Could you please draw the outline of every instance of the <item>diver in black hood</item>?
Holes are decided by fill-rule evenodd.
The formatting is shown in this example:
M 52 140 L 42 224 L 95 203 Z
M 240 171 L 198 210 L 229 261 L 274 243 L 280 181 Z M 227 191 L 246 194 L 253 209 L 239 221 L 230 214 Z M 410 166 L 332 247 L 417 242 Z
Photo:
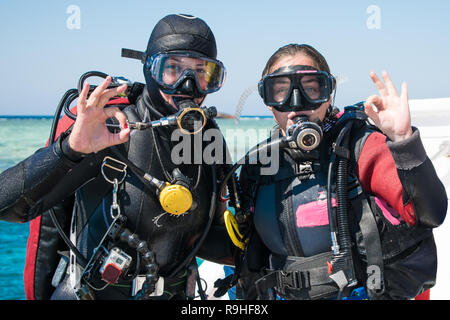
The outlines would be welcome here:
M 223 203 L 216 204 L 217 182 L 225 168 L 206 164 L 174 164 L 171 158 L 171 151 L 175 143 L 170 139 L 175 127 L 168 126 L 130 131 L 132 123 L 148 123 L 181 111 L 186 104 L 191 107 L 200 106 L 207 94 L 220 90 L 225 77 L 225 67 L 216 59 L 217 49 L 213 33 L 204 21 L 191 15 L 167 15 L 157 23 L 150 37 L 146 51 L 137 57 L 142 61 L 146 84 L 145 88 L 134 104 L 123 107 L 110 106 L 103 108 L 108 101 L 126 90 L 126 85 L 108 89 L 110 77 L 89 94 L 90 86 L 86 83 L 79 94 L 76 123 L 67 131 L 62 133 L 56 141 L 0 175 L 0 219 L 14 222 L 39 221 L 30 234 L 25 272 L 25 290 L 28 299 L 188 299 L 194 297 L 196 272 L 194 255 L 213 220 L 216 212 L 223 212 Z M 62 244 L 47 210 L 55 212 L 64 232 L 70 233 Z M 118 119 L 120 130 L 112 132 L 105 122 L 109 118 Z M 210 118 L 206 123 L 205 129 L 218 126 Z
M 179 60 L 189 61 L 183 55 L 201 58 L 207 62 L 210 58 L 215 67 L 216 61 L 217 51 L 215 38 L 211 30 L 206 23 L 199 19 L 188 15 L 169 15 L 160 21 L 155 27 L 149 39 L 146 51 L 142 58 L 144 62 L 143 70 L 147 86 L 147 90 L 150 97 L 155 104 L 155 108 L 162 115 L 166 116 L 179 110 L 175 105 L 174 97 L 191 97 L 195 98 L 195 102 L 200 105 L 207 94 L 218 90 L 224 79 L 225 73 L 222 65 L 213 74 L 213 79 L 207 83 L 202 83 L 202 79 L 197 78 L 197 84 L 194 74 L 188 72 L 184 75 L 179 74 L 183 77 L 176 77 L 169 83 L 163 81 L 161 74 L 157 74 L 158 68 L 152 68 L 152 65 L 158 65 L 167 58 L 164 54 L 169 52 Z M 180 56 L 177 57 L 177 52 Z

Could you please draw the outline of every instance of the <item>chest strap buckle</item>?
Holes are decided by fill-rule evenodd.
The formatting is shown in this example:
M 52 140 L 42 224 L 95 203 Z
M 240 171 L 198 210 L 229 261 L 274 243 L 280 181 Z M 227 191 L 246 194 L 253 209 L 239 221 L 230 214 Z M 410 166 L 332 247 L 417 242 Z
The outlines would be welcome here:
M 310 276 L 308 271 L 294 271 L 290 272 L 282 271 L 278 271 L 277 274 L 277 286 L 281 294 L 285 294 L 285 289 L 297 290 L 310 288 L 311 284 L 310 283 Z

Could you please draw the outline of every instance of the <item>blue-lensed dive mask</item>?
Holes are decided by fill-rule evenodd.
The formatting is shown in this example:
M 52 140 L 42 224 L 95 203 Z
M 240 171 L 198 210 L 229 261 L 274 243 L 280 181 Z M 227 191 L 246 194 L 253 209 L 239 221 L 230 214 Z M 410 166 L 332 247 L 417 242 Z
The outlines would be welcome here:
M 158 53 L 148 59 L 146 63 L 146 67 L 151 73 L 152 78 L 154 79 L 164 93 L 174 95 L 187 95 L 194 98 L 201 97 L 219 90 L 222 86 L 226 76 L 226 72 L 225 68 L 221 62 L 192 52 L 170 52 L 166 53 Z

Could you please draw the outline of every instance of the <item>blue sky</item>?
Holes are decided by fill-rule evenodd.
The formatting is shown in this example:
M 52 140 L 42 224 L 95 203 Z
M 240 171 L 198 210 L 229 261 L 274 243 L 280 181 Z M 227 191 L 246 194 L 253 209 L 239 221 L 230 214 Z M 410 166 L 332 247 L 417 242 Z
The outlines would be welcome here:
M 450 97 L 449 67 L 450 45 L 450 0 L 410 1 L 365 0 L 333 1 L 329 0 L 317 1 L 210 1 L 162 1 L 50 0 L 46 1 L 2 0 L 0 4 L 0 73 L 3 80 L 0 89 L 0 115 L 52 115 L 64 91 L 76 86 L 79 76 L 87 70 L 98 70 L 114 75 L 121 75 L 135 81 L 144 82 L 140 61 L 121 58 L 120 53 L 123 47 L 143 50 L 153 27 L 160 18 L 171 13 L 188 13 L 202 18 L 211 26 L 218 44 L 218 58 L 227 66 L 227 80 L 221 91 L 208 97 L 205 105 L 215 105 L 220 111 L 234 114 L 240 96 L 245 89 L 256 86 L 265 63 L 275 50 L 288 43 L 308 43 L 317 48 L 326 58 L 333 73 L 345 81 L 338 86 L 336 105 L 343 106 L 359 101 L 376 92 L 368 75 L 371 68 L 379 73 L 387 69 L 398 88 L 403 80 L 409 84 L 410 99 Z M 269 115 L 258 94 L 253 92 L 246 102 L 243 113 L 249 115 Z M 66 9 L 75 4 L 80 10 L 80 29 L 69 29 L 66 24 L 71 15 Z M 378 7 L 379 16 L 373 11 L 367 11 L 370 6 Z

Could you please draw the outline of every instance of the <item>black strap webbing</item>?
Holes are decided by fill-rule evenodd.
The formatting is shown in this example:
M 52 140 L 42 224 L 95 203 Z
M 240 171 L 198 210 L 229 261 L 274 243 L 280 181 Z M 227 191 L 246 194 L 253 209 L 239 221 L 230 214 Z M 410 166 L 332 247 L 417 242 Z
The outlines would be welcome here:
M 275 288 L 284 296 L 286 289 L 296 290 L 309 289 L 314 286 L 316 286 L 334 283 L 328 274 L 328 266 L 323 266 L 304 270 L 293 271 L 273 270 L 268 270 L 268 274 L 258 279 L 255 283 L 258 295 L 264 299 L 267 294 L 268 289 Z
M 368 198 L 366 198 L 359 201 L 362 207 L 362 216 L 359 225 L 363 238 L 363 245 L 366 250 L 367 262 L 367 272 L 368 276 L 367 287 L 369 296 L 380 295 L 384 292 L 384 274 L 382 250 L 380 235 L 379 234 L 376 221 L 368 202 Z M 355 201 L 352 201 L 354 206 L 356 205 Z
M 144 57 L 144 53 L 140 51 L 130 49 L 122 48 L 121 56 L 126 58 L 135 59 L 139 60 L 143 62 Z

